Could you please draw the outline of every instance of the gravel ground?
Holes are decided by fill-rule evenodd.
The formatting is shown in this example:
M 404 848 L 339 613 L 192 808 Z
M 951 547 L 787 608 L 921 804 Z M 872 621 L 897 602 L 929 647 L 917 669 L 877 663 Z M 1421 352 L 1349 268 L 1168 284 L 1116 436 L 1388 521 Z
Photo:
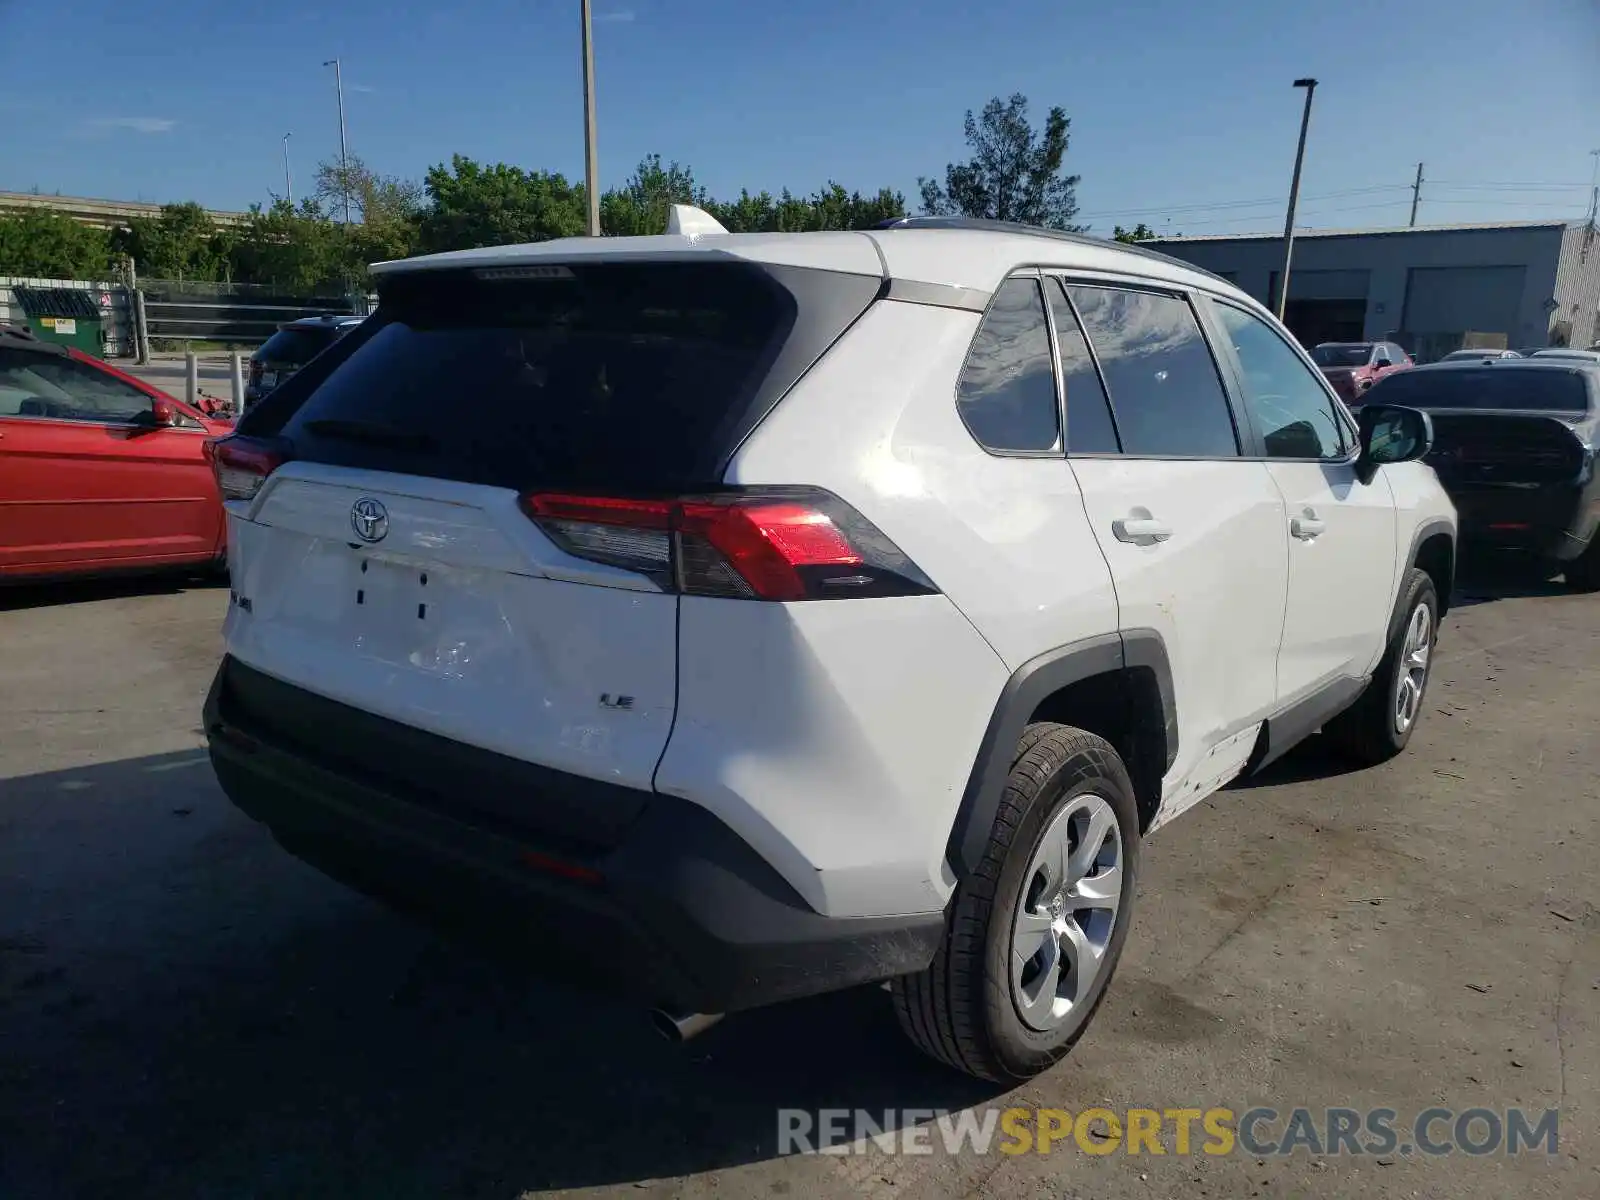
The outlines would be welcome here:
M 1595 712 L 1600 711 L 1600 601 L 1502 580 L 1466 591 L 1446 625 L 1424 723 L 1408 754 L 1381 769 L 1351 773 L 1310 744 L 1259 780 L 1216 796 L 1151 839 L 1129 951 L 1105 1008 L 1070 1060 L 1009 1096 L 923 1063 L 902 1044 L 884 993 L 872 988 L 731 1019 L 683 1049 L 660 1042 L 634 1007 L 571 994 L 448 946 L 295 862 L 221 796 L 201 748 L 199 708 L 218 654 L 225 589 L 158 583 L 0 592 L 0 1197 L 63 1197 L 516 1197 L 531 1191 L 594 1189 L 589 1195 L 964 1197 L 1422 1196 L 1452 1199 L 1600 1195 L 1600 964 Z M 1067 1147 L 1049 1155 L 778 1156 L 777 1108 L 957 1108 L 992 1104 L 1131 1107 L 1388 1106 L 1407 1116 L 1430 1106 L 1561 1108 L 1560 1152 L 1553 1157 L 1090 1156 Z

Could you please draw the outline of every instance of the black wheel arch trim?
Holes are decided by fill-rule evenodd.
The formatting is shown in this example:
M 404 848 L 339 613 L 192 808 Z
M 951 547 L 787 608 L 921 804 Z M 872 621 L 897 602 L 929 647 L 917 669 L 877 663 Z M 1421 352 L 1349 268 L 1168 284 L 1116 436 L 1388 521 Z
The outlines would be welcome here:
M 1440 617 L 1444 616 L 1449 610 L 1456 569 L 1457 541 L 1457 525 L 1443 517 L 1434 517 L 1422 522 L 1414 532 L 1406 560 L 1405 570 L 1396 581 L 1396 593 L 1395 602 L 1397 610 L 1405 585 L 1405 572 L 1418 566 L 1418 558 L 1423 544 L 1434 535 L 1445 534 L 1451 542 L 1450 578 L 1446 579 L 1443 587 L 1436 586 Z M 1392 623 L 1388 634 L 1391 639 L 1397 627 Z M 1399 620 L 1401 615 L 1396 611 L 1393 620 Z
M 1135 629 L 1081 640 L 1037 655 L 1017 668 L 1003 686 L 987 726 L 954 823 L 947 849 L 948 861 L 957 878 L 965 878 L 981 864 L 1012 763 L 1012 754 L 1030 717 L 1047 697 L 1067 686 L 1095 676 L 1131 669 L 1149 669 L 1156 681 L 1163 710 L 1166 752 L 1165 771 L 1176 759 L 1178 744 L 1177 716 L 1170 660 L 1158 631 Z

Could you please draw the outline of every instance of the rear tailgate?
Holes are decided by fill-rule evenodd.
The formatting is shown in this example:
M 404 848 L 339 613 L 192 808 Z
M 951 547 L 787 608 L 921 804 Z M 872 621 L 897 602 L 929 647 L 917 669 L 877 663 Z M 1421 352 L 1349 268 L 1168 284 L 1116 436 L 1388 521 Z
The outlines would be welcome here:
M 676 688 L 678 599 L 650 573 L 573 557 L 551 540 L 524 510 L 533 490 L 649 497 L 716 488 L 741 437 L 877 295 L 878 278 L 733 261 L 551 264 L 531 270 L 426 271 L 384 279 L 379 315 L 251 412 L 240 432 L 287 455 L 251 499 L 230 504 L 230 551 L 235 599 L 227 627 L 229 652 L 252 669 L 340 704 L 487 752 L 646 792 L 672 726 Z M 297 741 L 318 740 L 323 758 L 404 754 L 392 742 L 344 746 L 360 729 L 322 731 L 331 717 L 297 725 Z M 504 776 L 497 766 L 475 774 L 457 765 L 457 783 L 464 797 Z M 587 840 L 608 843 L 626 820 L 598 815 Z M 660 551 L 650 535 L 637 545 L 641 562 Z

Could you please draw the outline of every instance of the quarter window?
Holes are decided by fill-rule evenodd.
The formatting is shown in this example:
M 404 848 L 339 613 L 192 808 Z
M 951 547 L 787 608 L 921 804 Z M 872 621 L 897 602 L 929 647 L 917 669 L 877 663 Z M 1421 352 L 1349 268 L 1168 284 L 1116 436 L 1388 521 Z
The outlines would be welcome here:
M 1077 316 L 1068 302 L 1063 283 L 1058 279 L 1052 279 L 1045 285 L 1056 329 L 1058 355 L 1061 363 L 1066 421 L 1066 443 L 1069 454 L 1114 454 L 1121 450 L 1106 393 Z
M 1060 428 L 1049 332 L 1038 279 L 1015 277 L 1001 284 L 967 355 L 958 384 L 958 409 L 971 434 L 986 448 L 1000 452 L 1048 451 L 1059 447 Z
M 1242 369 L 1244 400 L 1261 435 L 1266 456 L 1273 458 L 1304 459 L 1343 459 L 1350 444 L 1347 427 L 1339 418 L 1326 388 L 1272 328 L 1255 316 L 1223 303 L 1215 306 Z M 1380 354 L 1388 349 L 1380 344 Z
M 1124 453 L 1131 455 L 1227 458 L 1239 456 L 1238 441 L 1218 370 L 1192 309 L 1186 301 L 1176 296 L 1120 289 L 1075 285 L 1068 288 L 1100 363 Z

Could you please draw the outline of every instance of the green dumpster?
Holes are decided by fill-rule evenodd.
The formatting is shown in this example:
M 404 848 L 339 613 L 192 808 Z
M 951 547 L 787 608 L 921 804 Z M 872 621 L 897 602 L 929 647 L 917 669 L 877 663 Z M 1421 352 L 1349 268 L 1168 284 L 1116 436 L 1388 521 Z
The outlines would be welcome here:
M 69 346 L 96 356 L 102 356 L 104 348 L 102 329 L 104 314 L 89 292 L 76 289 L 14 286 L 12 290 L 17 304 L 26 316 L 31 330 L 41 340 Z

